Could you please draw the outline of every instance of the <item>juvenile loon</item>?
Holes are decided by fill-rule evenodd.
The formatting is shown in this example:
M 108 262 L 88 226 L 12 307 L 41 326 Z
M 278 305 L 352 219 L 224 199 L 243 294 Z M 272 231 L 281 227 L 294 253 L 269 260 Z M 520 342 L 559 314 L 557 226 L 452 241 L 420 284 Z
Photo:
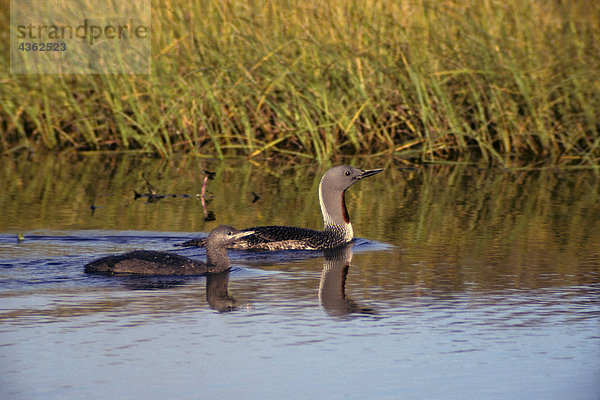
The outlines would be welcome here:
M 230 267 L 229 259 L 227 253 L 227 246 L 239 239 L 255 233 L 251 230 L 239 231 L 229 226 L 222 225 L 212 230 L 206 240 L 207 262 L 196 261 L 186 257 L 166 252 L 143 250 L 137 250 L 122 254 L 103 257 L 88 264 L 84 267 L 85 273 L 96 273 L 110 275 L 120 274 L 127 275 L 151 275 L 155 276 L 178 275 L 198 275 L 223 272 Z
M 255 232 L 243 239 L 230 244 L 229 248 L 248 250 L 269 250 L 302 249 L 311 250 L 333 248 L 352 241 L 354 234 L 345 202 L 345 191 L 355 183 L 364 178 L 372 176 L 382 171 L 382 169 L 363 170 L 349 166 L 337 166 L 327 171 L 323 176 L 319 185 L 319 201 L 324 223 L 324 227 L 322 231 L 296 227 L 282 226 L 272 226 L 252 227 L 245 230 Z M 206 246 L 206 239 L 194 239 L 180 244 L 184 246 Z

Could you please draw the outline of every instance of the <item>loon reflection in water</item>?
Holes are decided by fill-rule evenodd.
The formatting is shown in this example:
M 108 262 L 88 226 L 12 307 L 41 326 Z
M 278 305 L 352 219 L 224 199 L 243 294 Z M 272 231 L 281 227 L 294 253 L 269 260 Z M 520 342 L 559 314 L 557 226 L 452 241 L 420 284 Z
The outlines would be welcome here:
M 327 171 L 322 178 L 319 185 L 319 201 L 324 223 L 324 227 L 322 231 L 296 227 L 282 226 L 272 226 L 252 227 L 245 230 L 255 232 L 243 239 L 230 244 L 229 248 L 248 250 L 272 250 L 301 249 L 310 250 L 334 248 L 353 241 L 354 234 L 345 202 L 345 191 L 355 183 L 364 178 L 372 176 L 382 171 L 382 169 L 363 170 L 349 166 L 337 166 Z M 194 239 L 178 245 L 185 246 L 206 246 L 206 239 Z
M 199 275 L 222 272 L 229 269 L 230 265 L 227 253 L 227 246 L 243 237 L 253 234 L 253 231 L 239 231 L 229 226 L 222 225 L 212 230 L 207 239 L 206 251 L 207 255 L 207 262 L 198 261 L 172 253 L 146 250 L 138 250 L 118 255 L 103 257 L 88 264 L 84 268 L 85 272 L 110 275 L 120 274 L 127 275 L 150 275 L 154 276 Z
M 228 287 L 230 270 L 227 270 L 222 272 L 213 274 L 208 274 L 206 277 L 206 299 L 210 308 L 220 312 L 227 312 L 236 310 L 237 308 L 235 299 L 229 294 Z
M 350 243 L 337 248 L 324 250 L 325 258 L 319 286 L 319 301 L 326 311 L 331 315 L 338 316 L 350 314 L 376 314 L 375 310 L 371 308 L 362 306 L 350 299 L 346 298 L 346 280 L 353 254 L 354 243 Z

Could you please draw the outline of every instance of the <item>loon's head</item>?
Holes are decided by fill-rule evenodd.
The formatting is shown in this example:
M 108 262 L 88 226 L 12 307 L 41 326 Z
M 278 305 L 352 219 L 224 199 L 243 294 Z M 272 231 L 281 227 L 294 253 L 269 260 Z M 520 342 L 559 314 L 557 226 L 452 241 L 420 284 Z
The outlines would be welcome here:
M 350 166 L 338 166 L 332 168 L 325 173 L 320 182 L 319 189 L 319 197 L 321 209 L 323 216 L 325 229 L 344 229 L 346 237 L 347 235 L 351 241 L 353 234 L 350 219 L 345 203 L 344 192 L 355 183 L 364 178 L 372 176 L 384 170 L 382 169 L 363 170 Z
M 222 225 L 215 228 L 210 232 L 206 242 L 207 260 L 207 264 L 211 267 L 210 272 L 219 272 L 229 268 L 229 260 L 227 254 L 227 246 L 241 238 L 254 234 L 254 231 L 240 231 L 230 226 Z
M 248 236 L 254 233 L 253 231 L 241 231 L 234 228 L 230 226 L 224 225 L 220 225 L 212 230 L 209 234 L 207 241 L 207 246 L 217 247 L 221 247 L 226 248 L 228 244 L 230 244 L 243 237 Z
M 343 192 L 344 191 L 355 183 L 364 178 L 372 176 L 384 170 L 382 169 L 363 170 L 350 166 L 344 166 L 331 167 L 322 177 L 320 185 L 322 190 Z

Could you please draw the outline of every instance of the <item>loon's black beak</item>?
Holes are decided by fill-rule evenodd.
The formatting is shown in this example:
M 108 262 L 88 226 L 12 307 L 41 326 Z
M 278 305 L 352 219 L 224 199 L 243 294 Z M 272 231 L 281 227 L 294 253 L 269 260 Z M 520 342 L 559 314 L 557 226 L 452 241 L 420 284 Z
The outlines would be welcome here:
M 383 171 L 385 169 L 373 169 L 369 170 L 362 170 L 362 174 L 357 178 L 361 179 L 375 175 Z

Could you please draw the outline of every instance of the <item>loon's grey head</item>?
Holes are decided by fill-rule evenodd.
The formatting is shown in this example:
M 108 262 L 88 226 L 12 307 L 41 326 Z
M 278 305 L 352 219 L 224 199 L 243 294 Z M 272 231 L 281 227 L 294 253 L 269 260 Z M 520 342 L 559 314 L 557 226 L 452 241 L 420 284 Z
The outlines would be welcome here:
M 234 242 L 239 239 L 250 235 L 254 233 L 253 231 L 241 231 L 234 228 L 230 226 L 224 225 L 220 225 L 212 230 L 209 234 L 207 241 L 207 246 L 217 247 L 221 247 L 225 248 L 229 244 Z
M 344 166 L 333 167 L 325 173 L 320 182 L 319 189 L 319 197 L 321 209 L 323 216 L 325 229 L 342 230 L 348 241 L 353 238 L 353 233 L 349 215 L 346 207 L 344 194 L 346 190 L 355 183 L 364 178 L 372 176 L 384 170 L 382 169 L 363 170 L 350 166 Z
M 331 168 L 324 175 L 321 180 L 321 184 L 320 185 L 322 190 L 333 191 L 344 191 L 355 183 L 364 178 L 372 176 L 384 170 L 382 169 L 363 170 L 350 166 L 346 166 L 344 165 Z
M 241 238 L 254 234 L 254 231 L 240 231 L 230 226 L 222 225 L 215 228 L 210 232 L 206 242 L 207 262 L 210 268 L 210 272 L 220 272 L 229 268 L 229 261 L 227 253 L 227 246 Z

